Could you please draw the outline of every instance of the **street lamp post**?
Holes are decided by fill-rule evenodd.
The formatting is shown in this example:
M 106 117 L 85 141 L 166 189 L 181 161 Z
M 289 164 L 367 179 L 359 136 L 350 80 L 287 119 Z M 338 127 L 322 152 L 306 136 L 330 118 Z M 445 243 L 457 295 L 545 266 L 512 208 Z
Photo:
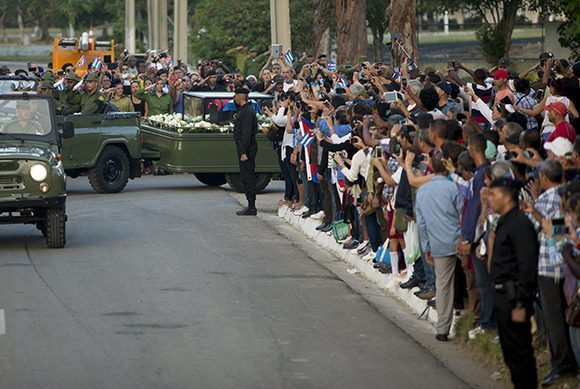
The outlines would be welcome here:
M 291 37 L 289 4 L 289 0 L 270 0 L 271 33 L 272 44 L 282 44 L 284 49 L 291 49 Z

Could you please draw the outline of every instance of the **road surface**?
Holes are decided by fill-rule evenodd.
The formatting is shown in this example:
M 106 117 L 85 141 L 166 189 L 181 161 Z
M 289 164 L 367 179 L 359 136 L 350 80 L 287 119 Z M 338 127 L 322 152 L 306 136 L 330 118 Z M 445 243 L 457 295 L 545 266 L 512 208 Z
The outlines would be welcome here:
M 140 388 L 465 388 L 472 385 L 463 381 L 337 277 L 256 217 L 238 218 L 232 215 L 240 207 L 227 191 L 198 185 L 191 176 L 146 177 L 130 183 L 125 192 L 114 195 L 93 194 L 86 179 L 69 180 L 67 248 L 48 251 L 40 234 L 31 226 L 0 226 L 0 334 L 0 388 Z

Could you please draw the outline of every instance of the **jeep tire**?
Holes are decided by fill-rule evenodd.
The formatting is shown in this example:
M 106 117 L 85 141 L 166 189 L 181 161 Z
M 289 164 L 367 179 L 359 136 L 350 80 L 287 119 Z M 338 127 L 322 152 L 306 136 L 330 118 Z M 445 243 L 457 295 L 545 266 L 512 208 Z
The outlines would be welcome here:
M 95 166 L 89 170 L 88 178 L 93 189 L 98 193 L 116 193 L 120 192 L 124 189 L 128 182 L 130 174 L 130 162 L 128 157 L 124 150 L 116 146 L 106 146 L 103 150 Z
M 229 186 L 235 191 L 241 193 L 245 192 L 241 178 L 240 174 L 236 173 L 231 174 L 226 174 L 226 179 Z M 265 173 L 258 173 L 256 176 L 256 193 L 260 193 L 263 192 L 270 182 L 272 177 L 271 174 Z
M 66 241 L 66 216 L 64 207 L 53 208 L 47 209 L 46 213 L 46 217 L 45 226 L 47 246 L 50 248 L 64 248 Z
M 208 186 L 211 186 L 215 187 L 224 185 L 227 181 L 225 175 L 222 173 L 196 173 L 194 174 L 198 181 Z

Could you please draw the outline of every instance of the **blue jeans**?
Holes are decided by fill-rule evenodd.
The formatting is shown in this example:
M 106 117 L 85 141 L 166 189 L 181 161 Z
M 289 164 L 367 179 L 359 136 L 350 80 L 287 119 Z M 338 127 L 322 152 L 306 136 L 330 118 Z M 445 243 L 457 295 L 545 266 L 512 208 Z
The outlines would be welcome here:
M 423 266 L 425 278 L 425 284 L 424 288 L 427 290 L 435 291 L 436 290 L 435 283 L 435 275 L 434 266 L 428 263 L 425 258 L 426 258 L 424 254 L 422 254 L 421 262 L 422 261 L 423 262 Z
M 372 213 L 374 214 L 369 215 L 364 218 L 368 236 L 372 251 L 376 253 L 382 244 L 381 231 L 381 227 L 378 222 L 376 212 Z
M 576 361 L 579 366 L 580 364 L 580 328 L 578 327 L 569 326 L 569 332 L 572 348 L 575 355 Z
M 472 258 L 474 266 L 475 280 L 479 294 L 481 303 L 480 316 L 480 326 L 484 329 L 495 329 L 496 325 L 494 315 L 494 305 L 492 285 L 492 281 L 488 272 L 487 261 L 483 261 L 477 258 L 472 253 Z

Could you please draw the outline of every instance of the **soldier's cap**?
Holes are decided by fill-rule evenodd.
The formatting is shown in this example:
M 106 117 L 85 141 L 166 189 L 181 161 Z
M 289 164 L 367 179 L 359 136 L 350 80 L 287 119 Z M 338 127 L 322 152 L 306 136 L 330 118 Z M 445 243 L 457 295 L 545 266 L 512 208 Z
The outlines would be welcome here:
M 93 81 L 97 82 L 99 81 L 99 77 L 96 73 L 92 72 L 88 74 L 85 80 L 86 81 Z
M 274 75 L 273 82 L 276 83 L 282 83 L 284 82 L 284 78 L 280 75 L 276 75 L 275 77 Z
M 48 70 L 42 74 L 41 79 L 42 80 L 50 80 L 50 79 L 54 80 L 55 78 L 54 73 L 50 70 Z
M 240 87 L 235 89 L 235 94 L 241 94 L 248 95 L 250 92 L 250 90 L 246 88 L 242 87 Z
M 259 52 L 259 49 L 255 46 L 254 46 L 250 48 L 249 52 Z
M 65 80 L 70 80 L 77 81 L 77 82 L 81 80 L 80 78 L 76 73 L 72 72 L 73 73 L 67 73 L 66 77 L 65 75 Z
M 521 181 L 510 178 L 504 177 L 495 180 L 491 183 L 490 188 L 506 188 L 516 190 L 518 190 L 523 187 L 523 185 Z
M 40 85 L 40 89 L 54 89 L 53 81 L 49 80 L 43 80 Z

